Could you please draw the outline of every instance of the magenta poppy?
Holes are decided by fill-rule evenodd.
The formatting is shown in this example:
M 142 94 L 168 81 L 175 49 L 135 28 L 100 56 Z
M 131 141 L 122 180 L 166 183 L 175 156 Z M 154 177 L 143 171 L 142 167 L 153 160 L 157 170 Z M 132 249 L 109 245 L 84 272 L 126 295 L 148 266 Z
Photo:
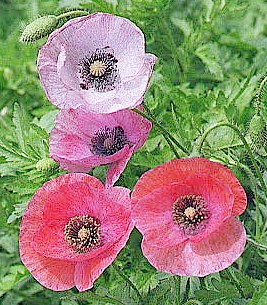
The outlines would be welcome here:
M 42 186 L 32 198 L 27 208 L 21 224 L 19 245 L 21 260 L 37 281 L 47 288 L 58 291 L 66 290 L 76 286 L 79 291 L 83 291 L 92 288 L 94 282 L 114 260 L 120 251 L 125 245 L 133 228 L 131 220 L 129 190 L 122 187 L 117 187 L 105 189 L 101 182 L 94 177 L 84 174 L 68 174 L 49 181 Z
M 128 108 L 133 108 L 140 104 L 149 82 L 156 59 L 154 55 L 145 53 L 145 42 L 143 32 L 128 19 L 104 13 L 95 13 L 84 17 L 74 19 L 68 22 L 62 27 L 51 34 L 47 42 L 40 50 L 38 60 L 38 69 L 42 85 L 48 98 L 53 104 L 61 109 L 65 109 L 81 107 L 89 111 L 100 113 L 109 113 Z
M 93 167 L 101 165 L 110 164 L 107 173 L 106 182 L 107 186 L 113 185 L 121 174 L 134 151 L 138 150 L 145 142 L 152 127 L 151 122 L 130 110 L 123 110 L 109 114 L 101 114 L 86 112 L 80 109 L 72 109 L 68 110 L 61 110 L 56 119 L 55 126 L 50 135 L 50 154 L 52 158 L 59 162 L 61 167 L 71 172 L 89 172 Z
M 142 247 L 143 254 L 155 268 L 161 271 L 173 274 L 187 276 L 204 276 L 224 269 L 231 265 L 243 252 L 246 240 L 245 227 L 234 217 L 241 214 L 246 209 L 246 195 L 240 184 L 231 171 L 221 164 L 201 158 L 189 158 L 173 160 L 157 167 L 147 172 L 139 179 L 132 193 L 133 209 L 133 219 L 134 223 L 143 236 Z

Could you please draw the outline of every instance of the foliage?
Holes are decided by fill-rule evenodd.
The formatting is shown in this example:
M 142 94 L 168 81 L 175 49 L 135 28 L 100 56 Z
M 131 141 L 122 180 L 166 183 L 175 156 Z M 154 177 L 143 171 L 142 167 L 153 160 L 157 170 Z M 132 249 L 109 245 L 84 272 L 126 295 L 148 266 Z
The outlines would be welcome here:
M 266 92 L 267 6 L 265 0 L 201 0 L 155 0 L 106 1 L 102 0 L 80 1 L 61 0 L 57 1 L 19 1 L 8 0 L 0 2 L 0 215 L 0 303 L 4 305 L 53 304 L 71 305 L 84 304 L 141 304 L 139 292 L 143 303 L 151 305 L 186 304 L 216 304 L 229 305 L 236 304 L 263 305 L 267 303 L 266 271 L 267 227 L 267 194 L 264 186 L 267 182 L 267 96 Z M 129 18 L 140 26 L 145 33 L 148 51 L 160 57 L 149 90 L 145 97 L 145 104 L 157 122 L 166 128 L 188 153 L 176 148 L 180 157 L 201 155 L 227 165 L 237 176 L 246 190 L 249 199 L 247 211 L 240 217 L 244 223 L 249 237 L 245 253 L 233 266 L 222 272 L 202 278 L 175 277 L 159 273 L 142 257 L 140 246 L 141 235 L 134 230 L 127 246 L 120 254 L 115 265 L 108 268 L 96 282 L 92 290 L 79 294 L 75 291 L 56 293 L 43 288 L 29 274 L 19 260 L 17 243 L 19 222 L 28 201 L 39 187 L 46 181 L 63 173 L 49 157 L 48 138 L 57 110 L 46 100 L 36 72 L 36 59 L 38 48 L 46 39 L 41 40 L 32 46 L 25 46 L 18 42 L 22 26 L 42 15 L 68 11 L 72 7 L 86 10 L 110 12 Z M 132 188 L 143 172 L 175 157 L 160 129 L 155 126 L 143 148 L 133 156 L 118 184 Z M 252 150 L 252 159 L 243 141 L 235 130 L 226 126 L 214 127 L 219 123 L 231 124 L 238 129 Z M 103 178 L 103 167 L 92 172 L 99 178 Z

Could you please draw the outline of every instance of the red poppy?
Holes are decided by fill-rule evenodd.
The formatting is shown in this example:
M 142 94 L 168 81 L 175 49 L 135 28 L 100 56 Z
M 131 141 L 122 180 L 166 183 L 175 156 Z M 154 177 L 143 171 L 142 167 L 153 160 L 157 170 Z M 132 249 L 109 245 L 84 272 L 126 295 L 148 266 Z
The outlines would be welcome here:
M 243 252 L 246 239 L 245 230 L 242 224 L 234 218 L 242 213 L 246 207 L 246 195 L 242 187 L 232 172 L 223 165 L 201 158 L 191 158 L 170 161 L 147 172 L 140 178 L 135 187 L 132 194 L 133 210 L 133 220 L 137 228 L 143 235 L 142 247 L 143 253 L 152 265 L 158 270 L 173 274 L 188 276 L 204 276 L 224 269 L 231 265 Z
M 129 190 L 122 187 L 105 188 L 99 180 L 86 174 L 70 174 L 61 176 L 46 183 L 39 189 L 30 202 L 23 218 L 20 230 L 20 255 L 22 261 L 32 274 L 43 286 L 56 291 L 66 290 L 76 286 L 80 292 L 93 287 L 93 283 L 114 260 L 119 252 L 125 245 L 133 228 L 130 215 L 130 203 Z

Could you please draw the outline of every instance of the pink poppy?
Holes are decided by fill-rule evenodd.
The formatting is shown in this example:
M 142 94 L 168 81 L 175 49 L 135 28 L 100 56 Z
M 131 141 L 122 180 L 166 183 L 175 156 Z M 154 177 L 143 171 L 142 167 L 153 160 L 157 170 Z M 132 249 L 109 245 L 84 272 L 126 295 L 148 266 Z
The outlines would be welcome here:
M 37 281 L 47 288 L 57 291 L 67 290 L 75 286 L 80 291 L 92 288 L 94 282 L 114 260 L 120 251 L 125 245 L 133 228 L 130 213 L 130 190 L 122 187 L 117 187 L 106 189 L 98 179 L 85 174 L 67 174 L 47 182 L 36 193 L 31 200 L 24 215 L 20 229 L 20 256 L 22 261 Z
M 53 104 L 61 109 L 65 109 L 81 107 L 89 111 L 101 113 L 109 113 L 128 108 L 133 108 L 142 103 L 142 98 L 147 89 L 148 85 L 156 59 L 155 55 L 145 53 L 145 42 L 143 32 L 128 19 L 104 13 L 95 13 L 84 17 L 74 19 L 68 22 L 62 27 L 51 34 L 47 42 L 40 50 L 38 60 L 38 69 L 42 85 L 48 98 Z
M 110 164 L 107 173 L 106 182 L 107 186 L 113 185 L 117 180 L 124 169 L 133 152 L 137 150 L 143 145 L 147 138 L 151 128 L 151 122 L 130 110 L 123 110 L 109 114 L 100 114 L 88 112 L 80 109 L 71 109 L 67 110 L 61 110 L 56 119 L 55 126 L 50 135 L 50 154 L 52 158 L 59 162 L 61 167 L 71 172 L 89 172 L 93 167 L 101 165 Z
M 218 163 L 201 158 L 190 158 L 173 160 L 157 167 L 147 172 L 139 179 L 132 193 L 133 211 L 133 219 L 134 223 L 143 236 L 142 247 L 143 254 L 155 268 L 161 271 L 182 276 L 204 276 L 224 269 L 231 265 L 243 252 L 246 240 L 245 227 L 234 217 L 241 214 L 246 209 L 246 194 L 238 181 L 230 170 Z

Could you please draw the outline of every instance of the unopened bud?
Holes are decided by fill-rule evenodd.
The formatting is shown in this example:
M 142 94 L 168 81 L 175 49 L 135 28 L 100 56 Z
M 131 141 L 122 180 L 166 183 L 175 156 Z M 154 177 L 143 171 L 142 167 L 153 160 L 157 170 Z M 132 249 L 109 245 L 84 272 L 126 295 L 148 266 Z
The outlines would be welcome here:
M 58 165 L 53 159 L 49 158 L 45 158 L 40 160 L 36 163 L 36 167 L 37 171 L 45 173 L 52 172 L 59 167 L 58 166 Z
M 252 148 L 255 149 L 263 147 L 266 147 L 267 143 L 267 127 L 266 123 L 261 114 L 255 114 L 252 118 L 250 123 L 248 133 L 251 139 L 252 144 Z
M 58 17 L 53 15 L 48 15 L 39 18 L 35 20 L 31 23 L 27 25 L 20 37 L 20 41 L 24 43 L 32 43 L 41 38 L 47 36 L 51 33 L 57 28 L 59 21 Z

